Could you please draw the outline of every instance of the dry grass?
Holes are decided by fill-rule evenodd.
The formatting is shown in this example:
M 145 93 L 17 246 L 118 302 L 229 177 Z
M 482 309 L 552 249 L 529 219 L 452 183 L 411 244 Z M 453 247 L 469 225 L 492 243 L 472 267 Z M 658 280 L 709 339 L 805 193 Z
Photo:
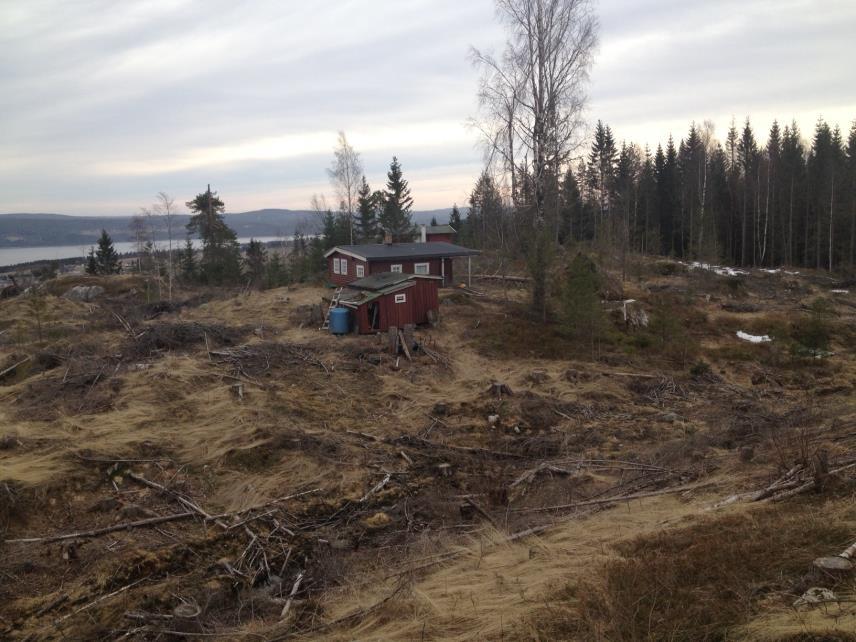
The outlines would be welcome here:
M 819 502 L 810 501 L 707 519 L 688 527 L 635 538 L 614 546 L 619 557 L 604 564 L 598 578 L 568 583 L 555 598 L 556 603 L 530 617 L 530 625 L 539 639 L 659 640 L 720 640 L 733 638 L 738 628 L 752 622 L 761 607 L 785 609 L 810 586 L 825 586 L 849 596 L 856 588 L 853 578 L 831 578 L 812 568 L 812 559 L 844 549 L 856 530 L 856 510 L 850 493 L 841 498 Z M 815 617 L 816 629 L 803 622 L 799 633 L 823 636 L 837 629 L 835 624 Z M 771 616 L 761 616 L 762 623 Z
M 640 598 L 617 576 L 611 586 L 599 570 L 655 558 L 672 591 L 682 589 L 683 575 L 668 573 L 670 559 L 687 574 L 700 571 L 681 558 L 683 547 L 714 546 L 692 523 L 715 497 L 764 484 L 795 460 L 836 438 L 829 454 L 840 458 L 853 449 L 847 435 L 856 412 L 846 388 L 856 380 L 849 352 L 790 374 L 777 364 L 723 359 L 716 351 L 736 343 L 731 326 L 718 327 L 719 303 L 683 293 L 670 300 L 670 310 L 685 304 L 680 323 L 712 368 L 709 377 L 694 376 L 659 344 L 635 345 L 636 333 L 620 331 L 594 362 L 554 326 L 530 322 L 522 312 L 524 293 L 485 286 L 488 298 L 444 297 L 440 328 L 419 335 L 452 361 L 449 369 L 422 356 L 395 369 L 381 338 L 324 335 L 303 319 L 326 291 L 306 286 L 237 294 L 183 292 L 172 306 L 148 305 L 137 279 L 117 276 L 97 306 L 47 297 L 67 336 L 37 347 L 27 335 L 16 345 L 0 345 L 0 359 L 51 351 L 62 360 L 56 368 L 25 368 L 0 389 L 0 419 L 13 437 L 0 452 L 0 519 L 12 537 L 112 524 L 120 515 L 88 509 L 110 499 L 142 503 L 160 515 L 176 508 L 163 498 L 122 483 L 116 491 L 107 477 L 111 458 L 157 460 L 129 464 L 144 475 L 176 485 L 210 511 L 238 510 L 308 486 L 322 490 L 283 518 L 300 526 L 285 583 L 301 568 L 309 570 L 291 624 L 275 625 L 278 611 L 258 586 L 236 590 L 214 570 L 221 556 L 239 556 L 247 542 L 222 543 L 201 537 L 198 522 L 178 523 L 162 530 L 121 533 L 80 546 L 80 560 L 61 560 L 56 549 L 4 549 L 0 569 L 18 580 L 2 589 L 0 614 L 39 638 L 49 634 L 51 621 L 131 577 L 152 576 L 145 584 L 72 620 L 66 636 L 88 638 L 110 635 L 128 608 L 168 611 L 180 594 L 207 606 L 202 619 L 210 631 L 273 637 L 304 630 L 309 638 L 400 640 L 556 638 L 608 633 L 594 606 L 585 629 L 577 586 L 591 586 L 590 599 L 609 604 L 610 589 L 628 600 Z M 714 487 L 685 496 L 662 496 L 585 514 L 525 511 L 623 490 L 658 488 L 680 480 L 710 480 Z M 672 477 L 645 477 L 618 470 L 581 470 L 570 476 L 542 476 L 510 493 L 509 484 L 546 457 L 570 467 L 579 458 L 652 462 L 680 472 Z M 510 545 L 494 527 L 461 515 L 461 496 L 473 496 L 507 533 L 557 520 L 554 530 Z M 389 471 L 393 481 L 351 518 L 327 524 L 325 517 L 358 501 Z M 756 600 L 741 627 L 767 617 L 786 625 L 780 602 Z M 15 299 L 0 308 L 0 327 L 27 323 L 26 312 Z M 457 554 L 407 575 L 402 585 L 394 573 L 448 551 Z M 56 597 L 59 585 L 72 601 L 45 615 L 35 615 Z M 822 399 L 815 412 L 799 414 L 810 385 Z M 500 399 L 486 392 L 494 380 L 508 384 L 516 394 Z M 656 279 L 689 290 L 694 273 Z M 738 461 L 737 448 L 748 444 L 757 450 L 753 462 Z M 789 577 L 769 580 L 754 566 L 746 572 L 779 589 Z M 209 358 L 199 328 L 211 328 L 210 347 L 222 353 Z M 643 284 L 627 287 L 627 294 L 649 304 Z M 110 310 L 119 311 L 139 338 L 133 340 Z M 646 534 L 647 539 L 614 550 L 615 541 Z M 729 512 L 731 535 L 749 528 Z M 452 447 L 488 449 L 511 457 L 475 454 Z M 843 515 L 830 503 L 815 514 Z M 328 628 L 315 628 L 350 614 L 356 616 Z M 783 535 L 782 546 L 809 545 Z M 675 525 L 688 532 L 670 545 Z M 450 477 L 437 472 L 443 462 L 452 466 Z M 761 329 L 767 311 L 753 316 Z M 770 322 L 783 314 L 777 303 Z M 722 564 L 735 562 L 720 550 Z M 843 311 L 836 323 L 852 321 Z

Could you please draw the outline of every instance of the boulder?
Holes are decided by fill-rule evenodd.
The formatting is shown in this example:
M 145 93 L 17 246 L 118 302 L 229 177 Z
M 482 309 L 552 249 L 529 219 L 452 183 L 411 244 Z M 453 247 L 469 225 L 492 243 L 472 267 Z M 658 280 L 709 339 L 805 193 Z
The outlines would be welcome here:
M 78 285 L 65 292 L 63 296 L 68 299 L 75 301 L 88 302 L 93 300 L 100 296 L 104 293 L 104 288 L 96 285 L 88 286 Z

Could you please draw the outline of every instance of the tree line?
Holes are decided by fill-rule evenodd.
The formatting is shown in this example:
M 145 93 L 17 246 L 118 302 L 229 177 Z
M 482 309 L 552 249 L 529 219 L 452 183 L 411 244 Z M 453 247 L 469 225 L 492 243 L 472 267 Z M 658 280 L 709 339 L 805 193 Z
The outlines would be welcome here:
M 629 251 L 701 260 L 719 260 L 746 266 L 772 267 L 784 264 L 830 269 L 853 267 L 856 256 L 856 121 L 845 140 L 840 130 L 820 118 L 808 143 L 795 122 L 783 127 L 774 120 L 764 144 L 760 143 L 748 117 L 740 128 L 733 122 L 723 143 L 714 139 L 712 123 L 691 124 L 686 136 L 676 144 L 672 137 L 653 152 L 634 143 L 616 143 L 610 127 L 598 121 L 589 151 L 558 174 L 549 174 L 544 198 L 546 223 L 556 244 L 580 241 L 598 242 Z M 518 231 L 535 196 L 529 191 L 528 167 L 516 167 L 516 181 L 512 187 L 486 170 L 478 179 L 469 199 L 469 211 L 464 223 L 464 237 L 477 247 L 516 250 L 525 245 L 525 235 Z

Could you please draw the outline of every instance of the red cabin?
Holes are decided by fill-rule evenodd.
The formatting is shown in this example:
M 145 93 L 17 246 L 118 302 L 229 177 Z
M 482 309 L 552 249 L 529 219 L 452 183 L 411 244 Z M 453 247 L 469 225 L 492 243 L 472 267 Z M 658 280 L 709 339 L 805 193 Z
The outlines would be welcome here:
M 452 226 L 448 225 L 422 226 L 422 230 L 424 230 L 423 242 L 442 242 L 453 243 L 456 235 L 456 231 Z
M 429 322 L 429 312 L 439 313 L 438 285 L 441 279 L 437 277 L 388 272 L 383 272 L 353 281 L 340 294 L 338 305 L 352 309 L 352 327 L 361 334 L 367 334 L 387 331 L 390 326 L 402 327 L 408 324 L 423 324 Z
M 347 285 L 359 279 L 380 273 L 389 272 L 422 276 L 440 277 L 440 284 L 444 286 L 453 284 L 453 258 L 477 256 L 478 251 L 441 241 L 433 242 L 391 243 L 335 246 L 325 254 L 328 265 L 328 279 L 336 285 Z

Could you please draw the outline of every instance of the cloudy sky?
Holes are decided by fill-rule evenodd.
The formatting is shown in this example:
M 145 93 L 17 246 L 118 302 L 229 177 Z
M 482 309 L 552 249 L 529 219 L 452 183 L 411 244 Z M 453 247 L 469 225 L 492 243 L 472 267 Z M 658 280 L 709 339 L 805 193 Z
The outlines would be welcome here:
M 131 214 L 162 189 L 184 202 L 211 182 L 233 212 L 272 206 L 306 210 L 312 194 L 330 192 L 324 170 L 329 164 L 337 130 L 344 130 L 363 158 L 369 181 L 379 188 L 392 154 L 399 156 L 419 210 L 463 203 L 482 163 L 476 136 L 465 124 L 475 111 L 476 73 L 468 62 L 469 46 L 499 50 L 504 40 L 490 0 L 335 0 L 324 4 L 302 0 L 125 0 L 0 0 L 0 212 L 56 212 L 78 214 Z M 722 137 L 732 117 L 751 116 L 758 129 L 766 131 L 773 119 L 796 120 L 808 134 L 819 115 L 847 130 L 856 115 L 856 3 L 852 0 L 601 0 L 597 9 L 601 21 L 600 44 L 590 88 L 589 118 L 610 123 L 617 137 L 655 146 L 670 134 L 681 137 L 692 120 L 712 119 Z

